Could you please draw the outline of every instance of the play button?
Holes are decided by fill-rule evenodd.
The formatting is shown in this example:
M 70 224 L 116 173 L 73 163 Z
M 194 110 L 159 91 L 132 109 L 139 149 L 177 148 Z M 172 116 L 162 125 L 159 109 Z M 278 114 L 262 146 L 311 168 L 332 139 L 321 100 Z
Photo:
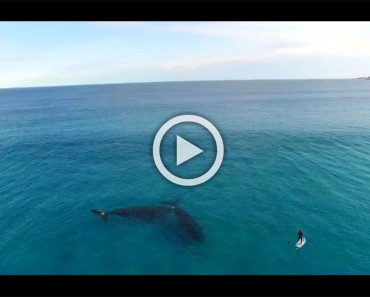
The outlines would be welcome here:
M 177 166 L 189 160 L 202 153 L 203 151 L 196 146 L 181 137 L 177 135 L 177 151 L 176 160 L 177 160 L 176 164 Z
M 213 124 L 207 120 L 199 116 L 193 115 L 181 115 L 168 120 L 158 131 L 154 139 L 153 146 L 153 157 L 156 167 L 163 176 L 170 181 L 176 184 L 184 186 L 193 186 L 201 184 L 207 181 L 214 176 L 219 169 L 222 163 L 224 154 L 224 147 L 222 138 L 219 132 Z M 165 166 L 162 161 L 160 152 L 161 150 L 161 142 L 166 133 L 174 126 L 183 123 L 195 123 L 207 129 L 212 135 L 216 144 L 216 152 L 213 164 L 205 173 L 200 176 L 193 178 L 182 178 L 171 173 Z M 176 165 L 178 166 L 186 162 L 203 153 L 203 150 L 178 135 L 176 137 Z

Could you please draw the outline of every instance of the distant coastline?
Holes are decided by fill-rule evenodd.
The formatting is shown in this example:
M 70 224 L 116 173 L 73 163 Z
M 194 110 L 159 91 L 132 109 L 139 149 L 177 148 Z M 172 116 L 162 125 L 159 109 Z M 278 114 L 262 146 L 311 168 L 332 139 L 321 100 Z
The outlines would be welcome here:
M 183 80 L 161 81 L 144 81 L 116 82 L 94 83 L 82 83 L 70 84 L 48 85 L 21 86 L 0 87 L 0 90 L 20 89 L 43 88 L 50 88 L 73 87 L 100 86 L 113 85 L 119 85 L 126 84 L 124 85 L 141 84 L 158 84 L 185 83 L 193 83 L 216 82 L 229 82 L 252 81 L 310 81 L 327 80 L 325 81 L 334 80 L 352 80 L 359 79 L 370 80 L 370 77 L 361 77 L 357 78 L 353 77 L 341 78 L 299 78 L 277 79 L 269 78 L 258 79 L 260 78 L 252 79 L 216 79 L 210 80 L 206 79 L 194 80 Z

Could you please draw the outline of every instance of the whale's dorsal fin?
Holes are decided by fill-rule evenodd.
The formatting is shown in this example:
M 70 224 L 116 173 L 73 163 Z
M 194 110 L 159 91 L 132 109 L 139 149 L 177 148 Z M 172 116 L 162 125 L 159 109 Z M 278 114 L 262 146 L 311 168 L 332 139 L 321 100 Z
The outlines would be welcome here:
M 181 198 L 179 198 L 169 201 L 164 201 L 160 203 L 166 205 L 167 205 L 175 207 L 177 207 L 180 202 L 181 202 Z

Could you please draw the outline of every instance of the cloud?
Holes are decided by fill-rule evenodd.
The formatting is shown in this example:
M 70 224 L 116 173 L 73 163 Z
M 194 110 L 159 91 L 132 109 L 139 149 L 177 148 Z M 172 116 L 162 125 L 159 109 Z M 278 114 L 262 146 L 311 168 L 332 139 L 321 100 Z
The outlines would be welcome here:
M 91 24 L 95 27 L 108 28 L 134 28 L 139 27 L 145 25 L 145 22 L 135 21 L 99 21 L 89 23 Z
M 198 23 L 190 22 L 188 23 L 169 23 L 162 29 L 171 32 L 178 32 L 194 34 L 211 37 L 223 37 L 233 39 L 242 39 L 253 34 L 257 34 L 261 32 L 275 32 L 282 27 L 289 28 L 282 23 L 276 23 L 256 22 L 202 22 Z M 274 25 L 278 24 L 278 26 Z
M 199 57 L 195 59 L 187 59 L 179 60 L 179 59 L 167 62 L 163 68 L 170 70 L 174 70 L 195 71 L 204 68 L 210 68 L 208 67 L 218 66 L 231 63 L 251 63 L 266 59 L 272 56 L 265 53 L 260 54 L 252 55 L 251 56 L 233 55 L 218 57 L 214 56 L 214 57 L 205 56 L 203 57 Z
M 167 70 L 182 71 L 187 73 L 235 64 L 245 65 L 253 63 L 301 58 L 311 60 L 319 57 L 336 58 L 349 58 L 358 59 L 362 57 L 370 59 L 370 23 L 356 23 L 339 22 L 330 23 L 320 22 L 294 22 L 280 23 L 270 22 L 264 23 L 242 22 L 230 22 L 226 23 L 201 23 L 169 24 L 161 29 L 170 32 L 175 32 L 217 39 L 221 42 L 228 44 L 231 54 L 213 54 L 211 49 L 209 54 L 195 53 L 186 57 L 176 57 L 176 59 L 170 60 L 164 65 Z
M 178 34 L 176 38 L 191 36 L 197 36 L 206 38 L 229 45 L 232 52 L 231 56 L 239 55 L 246 53 L 249 55 L 259 55 L 262 51 L 267 58 L 271 58 L 272 55 L 265 54 L 266 50 L 270 52 L 275 51 L 277 56 L 281 56 L 281 51 L 295 55 L 300 54 L 306 55 L 343 56 L 370 55 L 370 22 L 93 22 L 100 27 L 115 28 L 135 28 L 139 26 L 144 26 L 157 34 L 165 32 Z M 194 56 L 199 55 L 195 51 Z
M 207 22 L 203 23 L 170 24 L 162 29 L 169 32 L 175 32 L 203 36 L 209 38 L 216 38 L 237 46 L 243 46 L 247 48 L 252 48 L 256 51 L 261 51 L 274 48 L 275 50 L 282 49 L 296 50 L 296 53 L 310 53 L 314 55 L 320 54 L 325 55 L 370 55 L 370 23 L 362 22 L 220 22 Z

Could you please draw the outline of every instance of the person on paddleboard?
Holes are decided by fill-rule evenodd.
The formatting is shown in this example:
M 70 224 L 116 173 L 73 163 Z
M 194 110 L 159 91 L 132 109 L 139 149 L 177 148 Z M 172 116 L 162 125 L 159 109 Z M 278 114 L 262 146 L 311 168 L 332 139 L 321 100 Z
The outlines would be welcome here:
M 303 240 L 303 233 L 302 229 L 299 229 L 298 234 L 298 242 L 302 242 Z

